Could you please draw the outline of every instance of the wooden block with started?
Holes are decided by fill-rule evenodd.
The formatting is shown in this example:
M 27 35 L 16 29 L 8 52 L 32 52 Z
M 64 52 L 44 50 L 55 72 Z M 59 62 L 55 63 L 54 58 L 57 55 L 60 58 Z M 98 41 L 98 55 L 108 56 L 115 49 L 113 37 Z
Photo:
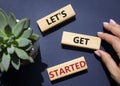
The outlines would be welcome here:
M 85 48 L 92 49 L 96 50 L 100 48 L 101 40 L 99 37 L 92 36 L 81 34 L 74 33 L 65 31 L 64 30 L 61 43 L 64 45 L 67 45 L 72 46 Z
M 50 14 L 49 15 L 42 18 L 38 20 L 37 19 L 37 23 L 40 28 L 42 32 L 44 32 L 59 24 L 75 16 L 75 13 L 71 5 L 70 4 L 66 6 Z
M 47 70 L 49 77 L 51 81 L 64 77 L 75 73 L 81 71 L 88 69 L 87 68 L 87 64 L 83 56 L 81 57 L 80 57 L 76 59 L 63 63 L 49 68 Z

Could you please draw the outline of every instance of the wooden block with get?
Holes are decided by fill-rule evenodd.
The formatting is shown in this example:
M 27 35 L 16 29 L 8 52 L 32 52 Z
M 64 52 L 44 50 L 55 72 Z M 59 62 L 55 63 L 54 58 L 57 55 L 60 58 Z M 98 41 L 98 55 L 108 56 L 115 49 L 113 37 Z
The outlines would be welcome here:
M 78 72 L 81 71 L 88 69 L 87 68 L 87 64 L 83 56 L 81 57 L 80 57 L 76 59 L 63 63 L 49 68 L 47 70 L 49 77 L 51 81 L 64 77 Z
M 92 36 L 81 34 L 74 33 L 65 31 L 64 30 L 61 43 L 64 45 L 67 45 L 77 47 L 86 48 L 96 50 L 100 48 L 101 40 L 99 37 Z
M 37 19 L 37 23 L 40 28 L 42 32 L 44 32 L 59 24 L 60 24 L 65 21 L 70 19 L 71 18 L 75 16 L 75 13 L 71 5 L 70 4 L 66 6 L 50 14 L 49 15 L 42 18 L 38 20 Z

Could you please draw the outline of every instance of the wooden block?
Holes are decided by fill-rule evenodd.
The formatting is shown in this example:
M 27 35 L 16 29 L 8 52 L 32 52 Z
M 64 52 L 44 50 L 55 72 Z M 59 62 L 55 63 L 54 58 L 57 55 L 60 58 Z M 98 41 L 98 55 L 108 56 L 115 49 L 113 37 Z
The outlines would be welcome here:
M 37 20 L 37 23 L 40 28 L 42 32 L 44 32 L 59 24 L 75 16 L 75 13 L 71 5 L 70 4 L 52 13 L 47 16 L 46 16 L 41 19 Z
M 75 73 L 81 71 L 88 69 L 87 68 L 87 64 L 83 56 L 78 58 L 64 63 L 51 67 L 47 69 L 49 77 L 51 81 L 64 77 Z
M 96 50 L 100 48 L 101 40 L 99 37 L 92 36 L 81 34 L 80 34 L 69 32 L 64 31 L 63 34 L 61 43 L 64 45 L 67 45 L 72 46 L 85 48 L 92 49 Z

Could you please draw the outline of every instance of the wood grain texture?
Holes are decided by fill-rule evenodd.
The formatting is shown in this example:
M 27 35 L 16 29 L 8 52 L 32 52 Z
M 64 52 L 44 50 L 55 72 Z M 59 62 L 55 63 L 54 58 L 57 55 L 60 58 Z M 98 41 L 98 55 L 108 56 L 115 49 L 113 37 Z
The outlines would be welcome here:
M 87 64 L 84 57 L 83 56 L 76 59 L 63 63 L 49 68 L 47 69 L 49 77 L 51 81 L 64 77 L 78 72 L 84 70 L 86 70 L 88 68 L 87 65 Z
M 60 24 L 65 21 L 70 19 L 75 16 L 75 12 L 70 4 L 68 4 L 68 5 L 50 14 L 38 20 L 37 19 L 37 23 L 41 31 L 44 32 L 59 24 Z
M 92 36 L 81 34 L 74 33 L 65 31 L 64 30 L 61 43 L 64 45 L 66 45 L 78 47 L 91 49 L 96 50 L 100 48 L 101 43 L 101 39 L 98 37 Z

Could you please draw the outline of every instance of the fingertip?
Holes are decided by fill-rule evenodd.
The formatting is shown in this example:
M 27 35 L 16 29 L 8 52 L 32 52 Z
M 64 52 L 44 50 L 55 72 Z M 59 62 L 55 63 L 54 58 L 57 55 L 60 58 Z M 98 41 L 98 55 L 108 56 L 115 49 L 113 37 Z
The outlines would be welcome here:
M 107 67 L 109 63 L 110 64 L 112 60 L 112 64 L 113 62 L 113 60 L 110 55 L 106 52 L 102 50 L 98 50 L 94 52 L 96 53 L 95 54 L 100 57 L 103 62 Z
M 97 32 L 97 36 L 101 38 L 101 35 L 103 35 L 103 32 Z
M 98 55 L 96 56 L 101 57 L 101 55 L 97 49 L 95 52 L 94 50 L 95 55 Z
M 109 24 L 108 22 L 103 22 L 103 26 L 105 26 Z
M 110 24 L 118 24 L 114 21 L 116 20 L 110 19 Z
M 98 36 L 99 35 L 103 34 L 103 32 L 97 32 Z
M 103 22 L 103 26 L 106 30 L 110 25 L 110 22 Z
M 115 70 L 116 72 L 118 68 L 118 66 L 117 65 L 111 56 L 111 55 L 106 52 L 102 50 L 98 50 L 97 52 L 99 52 L 102 62 L 104 63 L 107 69 L 108 69 L 112 76 L 115 76 L 116 74 Z
M 95 54 L 100 57 L 103 58 L 107 56 L 108 56 L 110 55 L 106 52 L 102 50 L 98 50 L 94 51 Z

